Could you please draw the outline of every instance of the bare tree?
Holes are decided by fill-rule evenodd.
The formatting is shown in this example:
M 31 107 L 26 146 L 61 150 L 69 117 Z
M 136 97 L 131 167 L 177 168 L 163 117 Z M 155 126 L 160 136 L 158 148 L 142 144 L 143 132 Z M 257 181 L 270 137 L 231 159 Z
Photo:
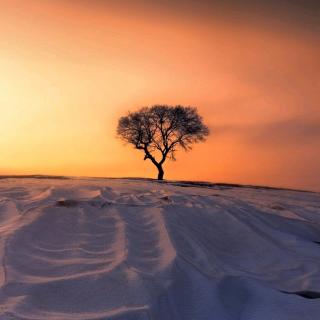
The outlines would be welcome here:
M 175 160 L 175 154 L 179 147 L 185 150 L 190 150 L 193 143 L 204 141 L 209 134 L 209 128 L 203 123 L 202 118 L 198 113 L 196 108 L 192 107 L 160 105 L 155 105 L 151 107 L 144 107 L 135 112 L 131 112 L 119 119 L 117 130 L 117 135 L 124 141 L 128 143 L 133 144 L 135 148 L 143 151 L 145 155 L 144 160 L 148 159 L 158 168 L 158 180 L 163 180 L 164 174 L 163 165 L 167 158 Z

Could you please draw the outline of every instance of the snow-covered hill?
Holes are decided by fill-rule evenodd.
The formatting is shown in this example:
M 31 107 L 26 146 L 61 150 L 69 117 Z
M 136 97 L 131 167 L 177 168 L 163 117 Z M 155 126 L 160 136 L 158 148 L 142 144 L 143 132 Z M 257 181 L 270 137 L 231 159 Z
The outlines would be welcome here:
M 233 187 L 202 188 L 195 186 L 183 187 L 178 185 L 139 180 L 73 179 L 0 179 L 0 232 L 1 236 L 0 259 L 0 319 L 65 320 L 73 319 L 154 320 L 315 320 L 320 319 L 320 194 L 314 193 Z

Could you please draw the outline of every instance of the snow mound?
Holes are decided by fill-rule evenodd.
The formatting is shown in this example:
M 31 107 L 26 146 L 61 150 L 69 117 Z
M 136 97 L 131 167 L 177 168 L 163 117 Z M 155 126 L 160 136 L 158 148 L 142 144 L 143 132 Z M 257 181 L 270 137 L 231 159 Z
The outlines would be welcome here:
M 190 185 L 188 189 L 175 185 L 135 180 L 77 179 L 1 179 L 0 184 L 0 319 L 87 320 L 95 319 L 130 320 L 234 320 L 238 319 L 251 320 L 315 320 L 320 318 L 320 194 L 283 190 L 240 188 L 201 188 Z

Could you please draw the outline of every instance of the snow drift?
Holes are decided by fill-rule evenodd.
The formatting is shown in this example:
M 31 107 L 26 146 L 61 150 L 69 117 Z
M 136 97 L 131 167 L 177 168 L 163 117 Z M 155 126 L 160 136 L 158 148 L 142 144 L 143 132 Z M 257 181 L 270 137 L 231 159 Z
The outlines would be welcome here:
M 201 188 L 191 185 L 187 188 L 170 184 L 133 180 L 75 179 L 1 179 L 0 184 L 0 231 L 1 235 L 0 252 L 0 319 L 65 320 L 73 319 L 156 320 L 234 320 L 238 319 L 251 320 L 313 320 L 320 319 L 320 235 L 320 195 L 315 193 L 247 188 Z

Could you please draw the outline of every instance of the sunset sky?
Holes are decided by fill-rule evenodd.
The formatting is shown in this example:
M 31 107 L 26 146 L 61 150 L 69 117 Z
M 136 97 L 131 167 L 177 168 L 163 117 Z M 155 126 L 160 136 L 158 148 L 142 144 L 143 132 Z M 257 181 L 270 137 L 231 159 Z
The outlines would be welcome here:
M 258 184 L 320 190 L 320 1 L 297 0 L 223 1 L 146 1 L 60 0 L 0 0 L 0 174 L 48 174 L 94 176 L 155 176 L 156 171 L 151 162 L 144 161 L 141 153 L 117 139 L 115 133 L 118 118 L 130 110 L 153 104 L 178 104 L 196 106 L 212 133 L 206 143 L 196 145 L 190 153 L 177 153 L 177 161 L 166 164 L 166 178 Z

